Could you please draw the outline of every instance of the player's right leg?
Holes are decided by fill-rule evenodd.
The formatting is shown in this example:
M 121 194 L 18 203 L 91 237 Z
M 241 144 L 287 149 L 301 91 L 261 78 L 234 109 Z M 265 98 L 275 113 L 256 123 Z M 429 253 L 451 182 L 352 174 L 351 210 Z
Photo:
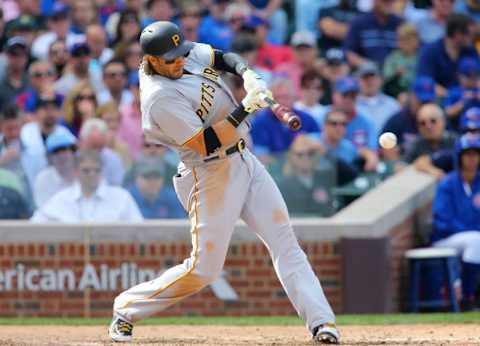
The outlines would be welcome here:
M 188 208 L 191 225 L 192 247 L 192 255 L 181 264 L 167 270 L 159 277 L 151 281 L 139 284 L 123 292 L 114 300 L 114 318 L 110 332 L 112 339 L 121 341 L 131 339 L 131 331 L 128 327 L 136 322 L 164 309 L 192 294 L 197 292 L 216 279 L 221 272 L 234 226 L 239 217 L 245 196 L 247 183 L 250 178 L 248 170 L 239 156 L 235 159 L 219 160 L 191 170 L 185 169 L 181 171 L 182 177 L 175 182 L 177 194 L 183 205 Z M 121 333 L 122 326 L 126 333 Z

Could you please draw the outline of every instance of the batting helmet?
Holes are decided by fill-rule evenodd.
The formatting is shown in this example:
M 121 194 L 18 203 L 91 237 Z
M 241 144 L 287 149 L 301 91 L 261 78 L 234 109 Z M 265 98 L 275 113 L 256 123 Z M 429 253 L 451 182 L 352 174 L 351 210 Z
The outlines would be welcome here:
M 192 42 L 185 40 L 178 26 L 173 23 L 165 21 L 157 21 L 147 26 L 142 32 L 140 38 L 140 43 L 143 53 L 161 57 L 166 60 L 172 60 L 189 52 L 193 46 Z

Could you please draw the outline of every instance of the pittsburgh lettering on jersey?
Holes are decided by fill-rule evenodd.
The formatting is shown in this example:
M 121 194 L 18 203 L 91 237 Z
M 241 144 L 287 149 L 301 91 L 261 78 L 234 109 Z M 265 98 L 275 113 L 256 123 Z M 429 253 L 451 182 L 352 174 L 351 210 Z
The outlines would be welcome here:
M 203 70 L 203 77 L 204 77 L 215 82 L 218 82 L 219 77 L 219 73 L 213 69 L 208 67 Z
M 213 104 L 214 95 L 216 90 L 215 87 L 204 82 L 202 82 L 201 85 L 201 94 L 200 107 L 196 110 L 196 114 L 202 119 L 203 122 L 205 116 L 208 114 Z

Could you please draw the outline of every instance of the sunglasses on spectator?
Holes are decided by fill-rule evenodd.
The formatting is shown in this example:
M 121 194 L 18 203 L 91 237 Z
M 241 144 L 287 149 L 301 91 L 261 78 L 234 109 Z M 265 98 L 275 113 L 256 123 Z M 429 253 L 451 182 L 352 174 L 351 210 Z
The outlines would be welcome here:
M 301 158 L 312 158 L 316 155 L 316 151 L 312 150 L 307 150 L 309 151 L 297 151 L 293 153 L 296 157 Z
M 243 17 L 234 17 L 230 18 L 229 22 L 233 24 L 237 23 L 241 23 L 246 19 Z
M 106 72 L 105 75 L 110 78 L 119 77 L 125 77 L 126 75 L 127 74 L 123 71 L 113 71 L 111 72 Z
M 331 125 L 336 127 L 339 126 L 345 127 L 347 124 L 347 122 L 345 121 L 328 120 L 327 120 L 327 124 Z
M 52 16 L 51 19 L 54 22 L 63 21 L 61 20 L 65 20 L 69 17 L 65 14 L 57 14 L 59 15 Z
M 436 118 L 429 118 L 427 119 L 419 120 L 418 123 L 420 126 L 424 127 L 429 124 L 431 125 L 435 125 L 438 121 L 438 119 Z
M 86 100 L 95 101 L 95 95 L 91 94 L 87 94 L 89 95 L 78 95 L 76 98 L 77 102 L 78 101 Z
M 136 55 L 140 56 L 142 53 L 140 49 L 130 49 L 132 50 L 127 50 L 126 55 Z
M 63 53 L 67 53 L 69 51 L 66 49 L 53 49 L 49 52 L 53 55 L 59 55 Z
M 27 54 L 26 50 L 24 49 L 15 49 L 8 51 L 7 54 L 14 57 L 26 56 Z
M 33 71 L 31 75 L 32 77 L 37 78 L 50 77 L 54 75 L 53 71 Z
M 98 175 L 100 173 L 101 169 L 99 168 L 80 168 L 80 172 L 83 174 L 88 175 Z

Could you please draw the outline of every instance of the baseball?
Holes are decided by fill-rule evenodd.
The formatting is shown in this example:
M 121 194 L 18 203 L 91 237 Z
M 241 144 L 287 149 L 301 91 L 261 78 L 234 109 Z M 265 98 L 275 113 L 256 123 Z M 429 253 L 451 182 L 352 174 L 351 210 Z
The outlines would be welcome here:
M 395 147 L 397 143 L 397 138 L 395 134 L 391 132 L 384 132 L 379 138 L 379 142 L 382 148 L 387 149 L 391 149 Z

